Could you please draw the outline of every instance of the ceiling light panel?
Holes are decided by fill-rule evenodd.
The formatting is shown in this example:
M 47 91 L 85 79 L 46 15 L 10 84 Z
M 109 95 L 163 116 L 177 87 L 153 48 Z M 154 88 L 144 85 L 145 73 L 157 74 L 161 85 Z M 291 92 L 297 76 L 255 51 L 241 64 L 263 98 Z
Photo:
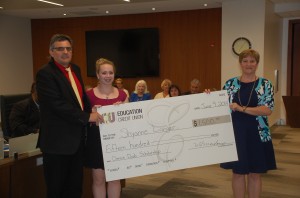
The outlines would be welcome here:
M 60 6 L 65 6 L 63 4 L 59 4 L 54 2 L 42 0 L 38 0 L 36 1 L 50 4 Z

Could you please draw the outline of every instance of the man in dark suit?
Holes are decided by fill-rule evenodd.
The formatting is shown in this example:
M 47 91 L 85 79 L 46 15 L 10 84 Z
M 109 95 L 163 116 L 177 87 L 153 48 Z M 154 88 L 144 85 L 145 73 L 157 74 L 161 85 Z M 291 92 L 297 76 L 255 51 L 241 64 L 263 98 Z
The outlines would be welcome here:
M 80 68 L 76 65 L 71 63 L 72 53 L 72 47 L 73 41 L 69 36 L 61 34 L 56 34 L 50 39 L 49 53 L 51 57 L 50 62 L 42 67 L 38 72 L 36 77 L 38 97 L 39 97 L 41 120 L 41 124 L 39 140 L 39 146 L 43 154 L 44 177 L 46 182 L 48 198 L 77 198 L 81 197 L 82 191 L 83 167 L 83 150 L 86 131 L 86 127 L 89 122 L 103 123 L 103 117 L 95 111 L 91 112 L 91 107 L 84 89 L 84 85 L 81 77 Z
M 17 137 L 27 135 L 33 133 L 37 133 L 39 130 L 39 123 L 40 119 L 39 112 L 39 107 L 37 94 L 36 89 L 36 83 L 32 83 L 31 88 L 31 96 L 25 99 L 14 104 L 10 113 L 9 118 L 9 125 L 12 132 L 12 137 Z

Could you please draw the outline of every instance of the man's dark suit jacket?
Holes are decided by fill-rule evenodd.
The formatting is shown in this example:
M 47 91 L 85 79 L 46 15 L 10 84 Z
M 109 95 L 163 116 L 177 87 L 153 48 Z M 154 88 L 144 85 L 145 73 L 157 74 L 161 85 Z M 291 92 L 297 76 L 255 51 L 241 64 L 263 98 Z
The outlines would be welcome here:
M 84 112 L 82 110 L 71 85 L 69 81 L 59 68 L 55 64 L 55 63 L 51 61 L 42 67 L 38 72 L 36 77 L 38 98 L 39 98 L 41 119 L 41 125 L 39 141 L 39 146 L 42 152 L 52 154 L 70 155 L 75 153 L 78 149 L 85 135 L 86 130 L 86 126 L 89 120 L 90 104 L 85 91 L 83 90 L 83 98 Z M 80 69 L 76 64 L 71 64 L 72 70 L 75 74 L 80 82 L 83 89 L 85 88 L 80 73 Z
M 40 119 L 39 116 L 39 110 L 37 106 L 33 100 L 31 96 L 28 98 L 19 102 L 15 103 L 10 113 L 9 118 L 9 123 L 12 133 L 12 137 L 17 137 L 27 135 L 31 133 L 35 133 L 38 132 Z

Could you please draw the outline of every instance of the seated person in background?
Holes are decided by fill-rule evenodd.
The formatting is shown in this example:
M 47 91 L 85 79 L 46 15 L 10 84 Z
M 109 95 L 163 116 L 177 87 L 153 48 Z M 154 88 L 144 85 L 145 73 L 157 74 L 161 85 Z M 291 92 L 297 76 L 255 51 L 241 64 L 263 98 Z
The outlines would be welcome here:
M 169 87 L 169 91 L 168 92 L 170 97 L 180 96 L 181 94 L 181 92 L 178 86 L 174 84 L 173 84 Z
M 130 95 L 130 99 L 129 100 L 130 102 L 134 102 L 146 100 L 150 100 L 151 98 L 151 96 L 147 89 L 147 84 L 144 80 L 140 80 L 136 83 L 135 87 L 135 91 Z
M 187 95 L 200 93 L 200 86 L 201 84 L 199 80 L 195 78 L 195 80 L 194 78 L 191 82 L 190 89 L 191 90 L 182 94 L 183 95 Z
M 123 87 L 123 80 L 121 78 L 117 78 L 115 81 L 115 85 L 118 89 L 122 90 L 126 93 L 127 97 L 128 98 L 129 98 L 129 94 L 128 90 Z
M 169 97 L 169 93 L 168 93 L 170 85 L 171 87 L 172 82 L 168 79 L 164 79 L 161 84 L 161 87 L 163 91 L 159 93 L 156 94 L 154 98 L 155 99 L 157 99 Z
M 36 89 L 36 85 L 34 82 L 31 87 L 31 96 L 28 98 L 19 102 L 15 103 L 13 107 L 9 116 L 9 121 L 10 127 L 12 131 L 12 137 L 17 137 L 39 132 L 40 122 L 39 107 L 37 94 Z

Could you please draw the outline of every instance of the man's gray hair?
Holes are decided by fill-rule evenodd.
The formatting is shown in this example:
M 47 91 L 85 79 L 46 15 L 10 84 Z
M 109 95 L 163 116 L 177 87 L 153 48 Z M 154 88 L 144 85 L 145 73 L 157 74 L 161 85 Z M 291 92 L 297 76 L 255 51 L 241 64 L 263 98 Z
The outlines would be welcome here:
M 200 81 L 198 79 L 194 78 L 191 82 L 191 84 L 196 84 L 200 85 Z

